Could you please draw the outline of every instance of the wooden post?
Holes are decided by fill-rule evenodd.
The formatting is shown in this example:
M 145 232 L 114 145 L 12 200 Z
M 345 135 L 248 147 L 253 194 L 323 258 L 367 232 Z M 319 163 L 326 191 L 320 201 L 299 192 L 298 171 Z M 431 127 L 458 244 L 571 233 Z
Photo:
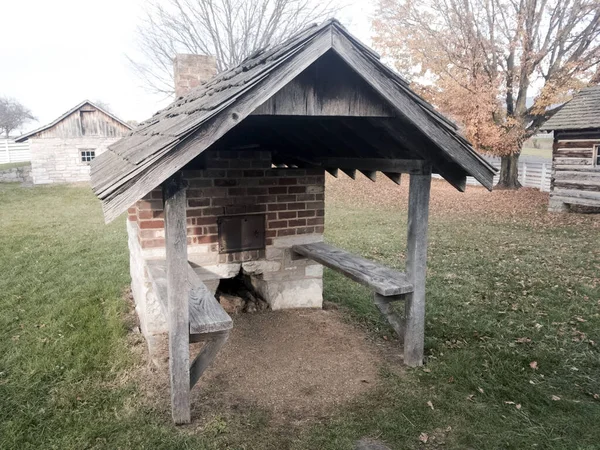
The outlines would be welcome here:
M 406 274 L 408 279 L 414 286 L 414 291 L 406 296 L 405 310 L 404 363 L 412 367 L 423 365 L 424 351 L 425 304 L 426 271 L 427 261 L 427 242 L 431 173 L 425 170 L 426 174 L 410 175 L 408 218 L 408 228 Z
M 190 406 L 189 315 L 189 296 L 187 278 L 188 267 L 187 248 L 186 203 L 186 193 L 182 174 L 179 172 L 163 183 L 165 227 L 166 263 L 168 310 L 167 320 L 169 331 L 169 364 L 171 391 L 172 417 L 176 424 L 191 423 Z

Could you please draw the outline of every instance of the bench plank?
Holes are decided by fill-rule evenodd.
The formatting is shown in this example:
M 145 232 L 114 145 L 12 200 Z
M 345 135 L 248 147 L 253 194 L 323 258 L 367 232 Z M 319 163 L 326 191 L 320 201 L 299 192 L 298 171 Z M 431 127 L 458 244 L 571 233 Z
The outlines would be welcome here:
M 389 268 L 382 265 L 334 247 L 322 242 L 302 245 L 296 245 L 292 247 L 293 251 L 341 273 L 351 279 L 359 283 L 371 288 L 377 293 L 385 297 L 394 296 L 410 293 L 414 290 L 413 286 L 408 280 L 404 273 Z
M 206 286 L 188 263 L 187 268 L 187 290 L 189 293 L 189 310 L 190 334 L 194 334 L 209 333 L 230 330 L 233 326 L 232 320 Z M 147 261 L 147 265 L 154 289 L 161 305 L 162 310 L 166 318 L 167 308 L 167 296 L 166 263 L 164 260 L 154 260 L 152 261 Z

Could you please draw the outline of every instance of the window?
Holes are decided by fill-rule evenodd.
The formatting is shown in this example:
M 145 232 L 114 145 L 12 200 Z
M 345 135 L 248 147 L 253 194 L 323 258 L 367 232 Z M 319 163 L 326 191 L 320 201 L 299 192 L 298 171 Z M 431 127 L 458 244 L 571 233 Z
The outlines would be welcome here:
M 80 151 L 81 157 L 81 162 L 86 163 L 88 163 L 95 159 L 95 150 L 82 150 Z
M 594 145 L 593 164 L 596 167 L 600 167 L 600 147 L 599 145 L 596 145 L 595 147 Z

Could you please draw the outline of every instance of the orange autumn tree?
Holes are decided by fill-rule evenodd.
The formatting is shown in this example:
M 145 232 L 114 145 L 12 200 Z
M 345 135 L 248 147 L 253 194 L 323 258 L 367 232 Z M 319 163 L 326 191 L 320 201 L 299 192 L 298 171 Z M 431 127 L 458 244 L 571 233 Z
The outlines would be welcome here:
M 377 0 L 377 8 L 373 23 L 375 44 L 385 56 L 393 60 L 398 70 L 407 75 L 416 90 L 462 126 L 465 135 L 479 151 L 501 157 L 500 188 L 516 189 L 520 187 L 518 180 L 518 160 L 522 143 L 536 132 L 543 123 L 578 89 L 588 84 L 600 81 L 600 0 Z

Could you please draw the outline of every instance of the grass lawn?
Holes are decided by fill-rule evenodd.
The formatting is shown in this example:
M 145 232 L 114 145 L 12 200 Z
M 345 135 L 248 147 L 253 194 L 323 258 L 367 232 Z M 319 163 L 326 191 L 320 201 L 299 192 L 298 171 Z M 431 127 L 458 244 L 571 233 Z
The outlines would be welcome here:
M 397 374 L 381 371 L 382 386 L 336 411 L 322 421 L 272 426 L 268 414 L 234 413 L 208 418 L 200 425 L 175 428 L 168 413 L 148 400 L 141 380 L 132 375 L 141 363 L 139 353 L 132 351 L 128 320 L 129 307 L 123 296 L 129 277 L 124 218 L 105 227 L 99 205 L 87 188 L 62 186 L 26 188 L 0 184 L 0 449 L 113 449 L 118 448 L 177 449 L 351 449 L 354 441 L 366 435 L 381 440 L 394 449 L 437 448 L 505 449 L 509 448 L 598 449 L 600 442 L 600 218 L 592 216 L 550 216 L 545 213 L 545 195 L 529 190 L 488 194 L 476 188 L 461 196 L 440 183 L 434 183 L 430 235 L 426 337 L 427 366 Z M 406 225 L 405 188 L 397 189 L 389 183 L 345 182 L 327 188 L 326 237 L 331 243 L 397 267 L 402 267 Z M 371 304 L 369 291 L 330 271 L 325 271 L 325 299 L 338 303 L 351 321 L 362 324 L 376 340 L 392 335 Z
M 12 169 L 10 168 L 24 167 L 28 166 L 31 164 L 28 160 L 23 162 L 18 162 L 10 163 L 0 164 L 0 171 L 3 170 Z

